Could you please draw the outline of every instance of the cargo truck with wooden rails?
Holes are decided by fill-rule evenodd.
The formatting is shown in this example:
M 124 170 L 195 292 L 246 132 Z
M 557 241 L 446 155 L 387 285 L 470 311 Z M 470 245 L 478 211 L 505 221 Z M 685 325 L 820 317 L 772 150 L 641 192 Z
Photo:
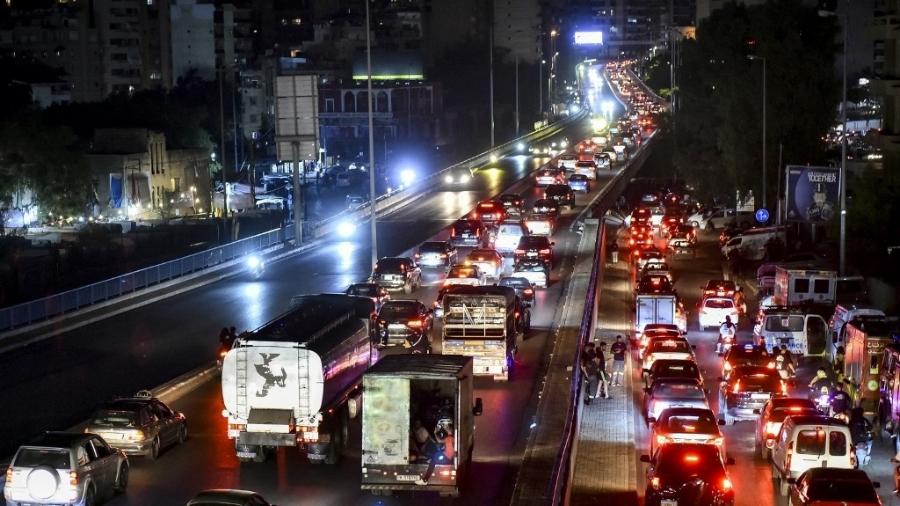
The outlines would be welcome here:
M 361 489 L 370 491 L 375 495 L 388 495 L 395 491 L 432 491 L 448 497 L 457 497 L 465 479 L 471 479 L 470 470 L 475 442 L 475 417 L 482 413 L 482 399 L 473 399 L 473 358 L 455 355 L 393 355 L 385 357 L 366 372 L 363 378 L 361 473 Z
M 347 442 L 350 420 L 358 414 L 363 373 L 379 359 L 379 353 L 371 341 L 371 318 L 374 312 L 374 303 L 371 298 L 336 294 L 295 296 L 290 310 L 252 332 L 241 334 L 224 358 L 221 376 L 222 397 L 225 408 L 222 413 L 228 424 L 227 436 L 234 441 L 237 457 L 242 461 L 263 462 L 277 447 L 296 447 L 313 463 L 337 464 Z

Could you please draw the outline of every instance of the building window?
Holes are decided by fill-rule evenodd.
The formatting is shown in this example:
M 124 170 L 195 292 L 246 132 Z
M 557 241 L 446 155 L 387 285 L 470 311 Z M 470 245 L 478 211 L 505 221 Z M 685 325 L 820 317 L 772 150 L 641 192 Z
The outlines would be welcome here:
M 352 92 L 348 91 L 344 93 L 343 108 L 343 112 L 356 112 L 355 107 L 355 101 Z
M 334 99 L 330 98 L 326 98 L 325 101 L 325 112 L 334 112 Z

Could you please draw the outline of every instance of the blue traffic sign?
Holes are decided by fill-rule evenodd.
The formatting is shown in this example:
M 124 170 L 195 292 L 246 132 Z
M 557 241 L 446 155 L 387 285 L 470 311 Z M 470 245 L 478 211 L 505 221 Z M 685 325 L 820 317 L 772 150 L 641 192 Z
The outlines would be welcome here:
M 755 211 L 755 217 L 756 221 L 760 223 L 764 223 L 768 221 L 770 216 L 768 210 L 764 208 L 761 208 Z

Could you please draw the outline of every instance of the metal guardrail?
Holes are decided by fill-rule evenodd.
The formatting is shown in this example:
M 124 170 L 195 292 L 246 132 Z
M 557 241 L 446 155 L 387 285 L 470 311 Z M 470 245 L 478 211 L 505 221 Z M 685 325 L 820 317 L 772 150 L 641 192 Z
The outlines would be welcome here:
M 259 251 L 282 243 L 293 237 L 293 228 L 289 227 L 283 229 L 276 229 L 240 240 L 131 272 L 105 280 L 35 300 L 0 309 L 0 332 L 49 319 L 84 307 L 103 302 L 149 287 L 215 266 L 253 252 Z

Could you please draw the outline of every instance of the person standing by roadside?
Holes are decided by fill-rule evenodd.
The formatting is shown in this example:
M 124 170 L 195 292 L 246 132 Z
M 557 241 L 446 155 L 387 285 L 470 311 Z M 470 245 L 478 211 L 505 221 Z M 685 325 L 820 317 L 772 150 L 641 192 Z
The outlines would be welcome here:
M 589 341 L 584 347 L 582 352 L 580 365 L 583 377 L 586 383 L 586 390 L 584 394 L 584 403 L 587 405 L 591 404 L 597 389 L 597 370 L 595 344 Z
M 602 394 L 602 398 L 609 399 L 608 389 L 607 356 L 605 342 L 600 343 L 594 361 L 596 364 L 597 390 L 595 396 L 599 398 Z
M 623 340 L 623 335 L 617 335 L 610 349 L 613 356 L 613 364 L 611 382 L 612 386 L 618 386 L 624 384 L 624 374 L 627 351 L 627 345 Z
M 611 259 L 611 263 L 615 266 L 618 262 L 618 242 L 616 237 L 614 236 L 611 241 L 609 246 Z

